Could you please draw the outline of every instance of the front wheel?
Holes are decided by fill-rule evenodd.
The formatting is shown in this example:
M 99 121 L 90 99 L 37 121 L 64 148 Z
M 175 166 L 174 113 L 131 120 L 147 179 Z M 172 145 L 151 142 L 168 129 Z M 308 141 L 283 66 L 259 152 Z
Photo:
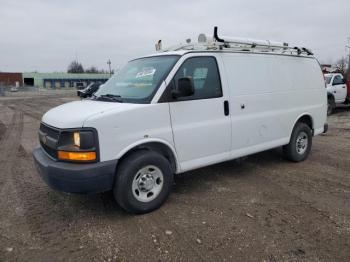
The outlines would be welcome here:
M 287 159 L 291 161 L 296 162 L 304 161 L 308 156 L 312 146 L 312 132 L 309 126 L 304 123 L 297 123 L 293 130 L 289 144 L 283 147 L 283 151 Z
M 170 193 L 173 181 L 173 172 L 169 162 L 165 157 L 158 153 L 153 151 L 142 150 L 134 152 L 122 161 L 117 171 L 115 184 L 113 192 L 116 200 L 122 208 L 131 213 L 140 214 L 150 212 L 160 207 L 166 199 Z

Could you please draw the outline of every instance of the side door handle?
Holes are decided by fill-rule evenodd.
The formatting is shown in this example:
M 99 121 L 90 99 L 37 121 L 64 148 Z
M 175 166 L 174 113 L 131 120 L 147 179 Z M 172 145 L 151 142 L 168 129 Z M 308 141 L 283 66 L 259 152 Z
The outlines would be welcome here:
M 229 103 L 226 99 L 224 102 L 224 115 L 227 116 L 229 115 Z

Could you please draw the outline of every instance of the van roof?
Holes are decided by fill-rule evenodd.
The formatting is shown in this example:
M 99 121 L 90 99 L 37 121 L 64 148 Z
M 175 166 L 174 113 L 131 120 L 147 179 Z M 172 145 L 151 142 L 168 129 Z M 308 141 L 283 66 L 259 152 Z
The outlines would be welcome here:
M 173 55 L 179 55 L 181 56 L 189 52 L 185 50 L 180 50 L 178 51 L 157 51 L 159 52 L 149 54 L 144 57 L 147 57 L 156 56 Z

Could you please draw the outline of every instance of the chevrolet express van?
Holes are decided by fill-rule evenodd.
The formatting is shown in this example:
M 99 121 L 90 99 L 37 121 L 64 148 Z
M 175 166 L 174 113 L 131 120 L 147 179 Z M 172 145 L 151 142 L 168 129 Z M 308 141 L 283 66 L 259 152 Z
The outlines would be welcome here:
M 218 38 L 216 29 L 212 38 L 201 34 L 198 43 L 182 45 L 131 61 L 108 81 L 89 99 L 67 103 L 50 110 L 43 116 L 39 132 L 40 146 L 34 150 L 33 154 L 39 173 L 44 181 L 55 190 L 76 193 L 94 193 L 112 190 L 116 200 L 122 208 L 131 213 L 146 213 L 160 207 L 171 191 L 174 175 L 183 172 L 282 146 L 287 159 L 296 162 L 305 160 L 311 149 L 313 136 L 326 132 L 327 96 L 324 79 L 319 64 L 308 49 L 295 47 L 268 41 L 243 40 L 234 38 Z

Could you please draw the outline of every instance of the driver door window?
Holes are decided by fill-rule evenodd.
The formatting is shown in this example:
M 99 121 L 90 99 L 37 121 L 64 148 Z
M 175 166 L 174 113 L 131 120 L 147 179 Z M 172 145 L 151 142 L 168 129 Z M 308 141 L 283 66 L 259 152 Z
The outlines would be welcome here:
M 215 57 L 193 57 L 186 60 L 181 66 L 175 75 L 173 79 L 173 85 L 177 88 L 178 79 L 186 77 L 192 80 L 195 92 L 192 96 L 177 98 L 181 101 L 188 100 L 205 99 L 212 98 L 217 98 L 222 96 L 221 82 L 217 65 Z

